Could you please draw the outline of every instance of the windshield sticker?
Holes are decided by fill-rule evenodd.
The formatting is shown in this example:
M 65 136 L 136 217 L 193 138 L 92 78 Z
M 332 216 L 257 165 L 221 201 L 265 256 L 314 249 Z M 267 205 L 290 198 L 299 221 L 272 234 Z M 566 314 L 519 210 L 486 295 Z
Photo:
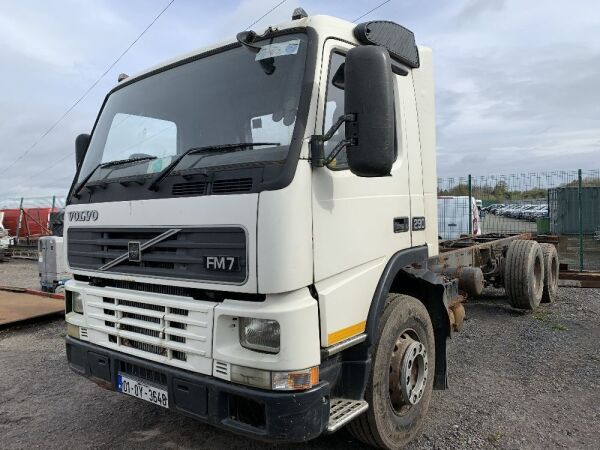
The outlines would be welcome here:
M 166 157 L 158 158 L 153 160 L 149 162 L 148 166 L 147 171 L 148 174 L 155 173 L 162 171 L 172 160 L 173 156 L 168 156 Z
M 260 50 L 255 57 L 255 61 L 258 61 L 269 58 L 297 54 L 299 48 L 300 40 L 296 39 L 290 41 L 278 43 L 269 44 L 262 46 Z

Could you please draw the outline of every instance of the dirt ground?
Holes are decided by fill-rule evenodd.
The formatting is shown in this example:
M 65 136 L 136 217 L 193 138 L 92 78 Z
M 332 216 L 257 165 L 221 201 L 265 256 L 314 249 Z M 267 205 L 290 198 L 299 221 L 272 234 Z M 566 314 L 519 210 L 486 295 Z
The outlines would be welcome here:
M 498 291 L 486 291 L 486 297 L 467 304 L 467 321 L 462 332 L 448 342 L 449 390 L 435 391 L 423 433 L 407 449 L 543 449 L 554 448 L 599 449 L 600 443 L 600 289 L 561 288 L 559 301 L 551 305 L 544 305 L 535 313 L 522 313 L 511 309 Z M 260 449 L 267 445 L 233 435 L 127 396 L 104 390 L 93 383 L 72 373 L 67 366 L 64 350 L 65 325 L 63 319 L 0 331 L 0 448 L 197 448 Z M 361 446 L 343 432 L 322 437 L 306 444 L 279 448 L 338 449 Z M 0 284 L 5 284 L 6 266 L 0 266 Z

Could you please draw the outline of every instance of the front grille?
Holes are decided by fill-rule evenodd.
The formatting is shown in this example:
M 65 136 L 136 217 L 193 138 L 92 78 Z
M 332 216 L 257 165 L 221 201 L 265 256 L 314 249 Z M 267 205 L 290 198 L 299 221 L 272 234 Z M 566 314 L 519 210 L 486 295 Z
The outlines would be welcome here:
M 125 331 L 129 331 L 154 337 L 160 337 L 161 333 L 161 332 L 156 330 L 152 330 L 136 326 L 129 325 L 125 324 L 121 324 L 120 329 Z
M 143 379 L 152 383 L 163 385 L 167 385 L 167 378 L 165 374 L 160 372 L 149 369 L 132 364 L 120 361 L 119 366 L 119 371 L 124 374 L 128 374 L 137 378 Z
M 122 315 L 123 318 L 127 318 L 135 320 L 145 321 L 154 323 L 159 324 L 162 320 L 159 318 L 146 316 L 146 315 L 134 313 L 127 312 L 123 312 Z
M 173 353 L 173 357 L 181 361 L 185 361 L 187 360 L 187 356 L 185 353 L 177 351 L 174 351 Z
M 206 365 L 205 358 L 210 358 L 212 339 L 213 303 L 197 300 L 168 298 L 147 294 L 148 298 L 133 296 L 130 292 L 107 288 L 92 287 L 93 293 L 86 298 L 86 313 L 89 329 L 93 331 L 90 337 L 92 341 L 101 345 L 108 345 L 116 350 L 153 360 L 157 362 L 176 365 L 187 369 L 196 370 Z M 122 294 L 128 298 L 120 298 Z
M 190 297 L 197 299 L 202 299 L 206 298 L 205 291 L 198 289 L 194 289 L 176 286 L 162 285 L 143 283 L 132 281 L 112 279 L 95 278 L 91 284 L 95 286 L 106 287 L 112 287 L 150 293 L 154 293 L 177 296 Z M 75 275 L 74 279 L 81 281 L 90 281 L 85 277 Z
M 138 241 L 141 246 L 169 230 L 165 228 L 120 229 L 114 228 L 99 229 L 95 228 L 69 228 L 67 232 L 68 257 L 71 267 L 78 269 L 130 275 L 141 275 L 165 278 L 188 279 L 207 282 L 240 284 L 245 281 L 247 272 L 246 249 L 246 236 L 244 230 L 238 227 L 208 227 L 204 228 L 185 228 L 141 251 L 141 262 L 129 261 L 128 255 L 129 243 Z M 205 259 L 210 256 L 233 257 L 239 262 L 232 271 L 207 269 Z M 123 260 L 111 267 L 101 268 L 116 259 L 125 256 Z
M 122 345 L 136 349 L 146 352 L 151 353 L 158 355 L 165 356 L 167 350 L 159 346 L 138 341 L 132 339 L 124 338 L 122 341 Z
M 251 294 L 234 292 L 218 291 L 212 291 L 174 286 L 143 283 L 132 281 L 91 277 L 79 275 L 74 275 L 75 280 L 89 283 L 91 286 L 102 287 L 112 287 L 134 291 L 169 295 L 185 297 L 190 297 L 197 300 L 205 300 L 219 302 L 225 299 L 229 299 L 245 301 L 260 302 L 264 301 L 266 297 L 264 294 Z
M 160 305 L 148 304 L 137 302 L 125 300 L 120 300 L 119 303 L 121 305 L 150 310 L 155 311 L 163 312 L 165 311 L 165 307 Z

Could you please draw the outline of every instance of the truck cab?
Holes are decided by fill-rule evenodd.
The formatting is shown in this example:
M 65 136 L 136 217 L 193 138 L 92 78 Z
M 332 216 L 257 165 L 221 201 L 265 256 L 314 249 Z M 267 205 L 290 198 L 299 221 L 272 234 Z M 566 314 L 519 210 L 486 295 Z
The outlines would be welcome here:
M 296 13 L 291 21 L 256 32 L 241 32 L 236 38 L 172 60 L 120 81 L 107 95 L 91 133 L 76 138 L 77 172 L 70 191 L 64 221 L 66 260 L 74 279 L 66 284 L 67 356 L 72 369 L 105 387 L 129 394 L 228 430 L 259 439 L 288 442 L 305 441 L 348 425 L 355 436 L 368 443 L 390 449 L 407 442 L 419 432 L 433 388 L 446 388 L 445 342 L 451 331 L 447 305 L 457 285 L 427 270 L 427 260 L 438 253 L 436 165 L 432 52 L 416 45 L 413 33 L 393 22 L 373 21 L 357 25 L 332 17 Z M 371 434 L 361 432 L 367 422 Z

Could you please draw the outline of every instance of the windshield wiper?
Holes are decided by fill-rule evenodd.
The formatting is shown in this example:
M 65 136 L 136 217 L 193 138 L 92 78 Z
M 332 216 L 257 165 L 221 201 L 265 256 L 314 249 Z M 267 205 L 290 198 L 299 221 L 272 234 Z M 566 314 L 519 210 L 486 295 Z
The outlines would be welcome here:
M 238 143 L 215 145 L 200 147 L 193 147 L 180 154 L 167 166 L 157 175 L 148 187 L 148 189 L 156 191 L 159 185 L 186 156 L 204 152 L 227 153 L 225 152 L 242 151 L 257 146 L 277 146 L 281 143 L 267 142 L 256 142 L 254 143 Z
M 128 159 L 111 161 L 103 163 L 98 164 L 79 184 L 72 195 L 79 200 L 79 193 L 98 169 L 103 168 L 116 166 L 123 165 L 128 163 L 132 163 L 157 159 L 157 156 L 144 156 L 146 157 L 132 158 Z

